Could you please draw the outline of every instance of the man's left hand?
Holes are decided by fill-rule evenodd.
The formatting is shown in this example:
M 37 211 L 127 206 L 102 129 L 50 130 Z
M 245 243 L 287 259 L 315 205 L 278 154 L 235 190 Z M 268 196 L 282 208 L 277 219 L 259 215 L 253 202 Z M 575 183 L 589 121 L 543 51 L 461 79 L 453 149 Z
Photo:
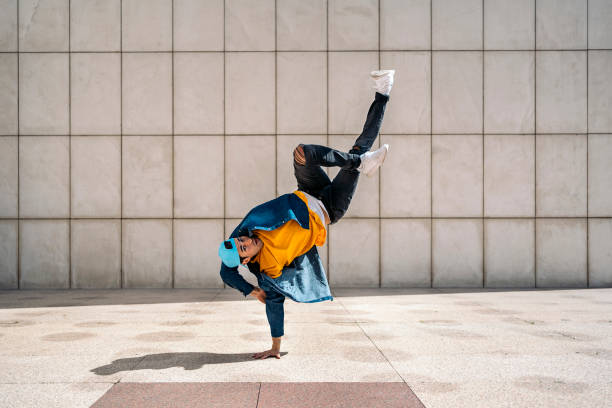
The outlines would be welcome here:
M 252 357 L 258 359 L 264 359 L 270 357 L 277 357 L 275 358 L 280 359 L 280 350 L 271 349 L 260 353 L 253 354 Z

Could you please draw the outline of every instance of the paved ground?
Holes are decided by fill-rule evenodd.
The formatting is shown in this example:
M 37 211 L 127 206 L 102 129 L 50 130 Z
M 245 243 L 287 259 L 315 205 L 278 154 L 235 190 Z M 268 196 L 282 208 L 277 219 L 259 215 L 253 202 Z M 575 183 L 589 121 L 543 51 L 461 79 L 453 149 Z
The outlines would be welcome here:
M 281 359 L 252 360 L 250 356 L 271 346 L 264 305 L 251 297 L 245 298 L 235 290 L 130 290 L 0 291 L 0 407 L 76 407 L 103 406 L 118 395 L 149 396 L 149 408 L 171 395 L 200 398 L 227 396 L 236 400 L 236 406 L 268 408 L 290 404 L 287 398 L 299 396 L 303 406 L 317 406 L 315 397 L 331 399 L 327 406 L 368 406 L 353 399 L 361 389 L 363 397 L 384 396 L 417 395 L 409 406 L 452 407 L 605 407 L 612 399 L 612 289 L 499 290 L 333 289 L 334 301 L 303 305 L 287 299 Z

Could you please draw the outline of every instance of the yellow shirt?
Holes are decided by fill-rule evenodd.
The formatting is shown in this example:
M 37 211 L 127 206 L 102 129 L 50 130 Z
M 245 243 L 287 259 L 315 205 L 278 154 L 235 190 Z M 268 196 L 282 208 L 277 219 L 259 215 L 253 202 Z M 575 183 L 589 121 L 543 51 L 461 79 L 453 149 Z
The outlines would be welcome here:
M 309 251 L 314 245 L 319 246 L 324 245 L 326 238 L 326 229 L 324 224 L 325 220 L 321 221 L 319 217 L 315 212 L 308 208 L 309 216 L 309 229 L 302 228 L 297 221 L 291 220 L 273 231 L 257 230 L 252 231 L 263 243 L 263 247 L 257 255 L 251 260 L 259 263 L 261 272 L 273 278 L 278 278 L 282 273 L 282 269 L 289 264 L 297 257 Z M 293 192 L 308 205 L 307 200 L 303 193 L 299 191 Z

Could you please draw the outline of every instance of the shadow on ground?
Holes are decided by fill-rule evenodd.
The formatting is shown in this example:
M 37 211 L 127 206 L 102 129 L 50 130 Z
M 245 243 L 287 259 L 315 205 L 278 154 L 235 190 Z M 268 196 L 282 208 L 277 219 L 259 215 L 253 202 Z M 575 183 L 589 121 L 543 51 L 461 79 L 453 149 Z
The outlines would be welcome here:
M 151 354 L 143 356 L 118 359 L 109 364 L 95 368 L 90 371 L 98 375 L 111 375 L 123 371 L 132 371 L 148 369 L 155 370 L 167 369 L 174 367 L 181 367 L 185 370 L 194 370 L 202 368 L 205 365 L 243 362 L 256 360 L 252 356 L 253 353 L 242 353 L 228 354 L 201 352 L 183 352 L 179 353 L 165 353 Z M 281 357 L 289 352 L 281 352 Z

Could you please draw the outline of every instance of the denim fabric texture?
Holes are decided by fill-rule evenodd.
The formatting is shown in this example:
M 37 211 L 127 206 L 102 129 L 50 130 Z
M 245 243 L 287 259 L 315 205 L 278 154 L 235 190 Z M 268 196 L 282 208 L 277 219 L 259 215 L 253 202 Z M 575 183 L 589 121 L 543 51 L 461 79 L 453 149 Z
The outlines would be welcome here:
M 318 254 L 317 247 L 313 246 L 308 252 L 295 258 L 292 263 L 284 268 L 281 276 L 275 279 L 269 277 L 259 271 L 259 264 L 255 262 L 248 263 L 248 270 L 257 277 L 259 287 L 266 292 L 266 313 L 270 327 L 272 337 L 281 337 L 284 333 L 284 301 L 286 296 L 297 302 L 311 303 L 327 300 L 333 300 L 326 276 L 325 270 Z M 257 229 L 266 230 L 273 230 L 291 220 L 295 220 L 302 228 L 309 229 L 309 215 L 307 206 L 296 194 L 286 194 L 262 204 L 252 209 L 230 235 L 230 239 L 240 236 L 253 236 L 253 230 Z M 242 277 L 238 271 L 238 267 L 230 268 L 221 263 L 220 275 L 224 282 L 229 286 L 238 290 L 243 293 L 245 297 L 252 292 L 253 286 Z
M 357 185 L 360 173 L 357 169 L 361 162 L 359 155 L 369 151 L 378 135 L 389 96 L 376 93 L 375 98 L 370 107 L 363 130 L 351 150 L 347 153 L 319 145 L 302 145 L 305 158 L 305 165 L 294 162 L 294 172 L 298 185 L 298 190 L 306 192 L 322 201 L 328 212 L 332 224 L 340 220 L 348 209 Z M 257 277 L 258 286 L 266 292 L 266 313 L 270 327 L 272 337 L 280 337 L 284 335 L 284 301 L 286 296 L 297 302 L 308 303 L 333 300 L 323 265 L 318 254 L 317 247 L 313 246 L 308 252 L 295 258 L 291 264 L 283 268 L 282 275 L 274 279 L 260 272 L 258 262 L 247 263 L 249 271 Z M 253 236 L 254 229 L 273 230 L 292 220 L 297 221 L 302 228 L 309 229 L 309 215 L 307 206 L 296 194 L 285 194 L 259 205 L 252 209 L 230 235 L 230 239 L 240 236 Z M 223 281 L 229 286 L 242 292 L 245 297 L 252 292 L 253 286 L 242 277 L 238 271 L 238 267 L 230 268 L 221 263 L 220 275 Z M 342 168 L 332 182 L 321 167 L 337 166 Z

